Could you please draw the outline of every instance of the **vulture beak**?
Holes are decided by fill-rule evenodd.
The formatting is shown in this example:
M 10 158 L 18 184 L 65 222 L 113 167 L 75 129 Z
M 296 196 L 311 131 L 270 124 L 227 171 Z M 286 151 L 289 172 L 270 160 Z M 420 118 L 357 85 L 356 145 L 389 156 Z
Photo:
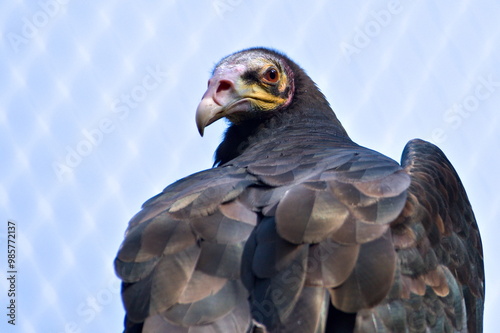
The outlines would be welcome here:
M 222 118 L 232 115 L 237 112 L 247 111 L 250 107 L 250 101 L 242 96 L 237 86 L 241 74 L 244 70 L 244 66 L 240 65 L 218 68 L 212 77 L 208 82 L 208 87 L 197 108 L 196 115 L 196 122 L 199 133 L 203 136 L 205 127 Z
M 203 97 L 197 108 L 196 115 L 196 124 L 199 132 L 201 136 L 203 136 L 205 127 L 209 125 L 219 119 L 224 117 L 223 106 L 217 103 L 213 95 L 213 91 L 214 89 L 210 87 L 211 84 L 209 83 L 209 87 Z

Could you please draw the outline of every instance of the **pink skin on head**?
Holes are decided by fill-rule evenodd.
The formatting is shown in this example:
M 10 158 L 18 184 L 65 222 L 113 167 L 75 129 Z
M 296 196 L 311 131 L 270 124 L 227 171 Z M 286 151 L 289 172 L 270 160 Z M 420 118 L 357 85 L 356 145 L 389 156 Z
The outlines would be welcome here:
M 208 82 L 208 87 L 197 109 L 196 116 L 196 121 L 200 135 L 203 135 L 204 128 L 219 119 L 231 113 L 242 111 L 246 111 L 249 107 L 250 102 L 246 99 L 240 96 L 235 86 L 235 83 L 245 70 L 245 66 L 238 64 L 236 65 L 227 65 L 219 67 Z

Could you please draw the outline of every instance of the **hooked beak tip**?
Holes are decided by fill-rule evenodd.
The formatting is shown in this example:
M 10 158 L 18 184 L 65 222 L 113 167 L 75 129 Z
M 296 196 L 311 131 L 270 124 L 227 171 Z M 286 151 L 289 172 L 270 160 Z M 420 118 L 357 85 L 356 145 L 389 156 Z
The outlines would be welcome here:
M 198 130 L 201 137 L 203 137 L 204 133 L 204 128 L 202 127 L 198 127 Z
M 213 122 L 218 119 L 216 116 L 221 110 L 223 108 L 217 104 L 211 97 L 204 97 L 198 106 L 196 113 L 196 124 L 200 135 L 203 137 L 205 127 L 209 125 Z

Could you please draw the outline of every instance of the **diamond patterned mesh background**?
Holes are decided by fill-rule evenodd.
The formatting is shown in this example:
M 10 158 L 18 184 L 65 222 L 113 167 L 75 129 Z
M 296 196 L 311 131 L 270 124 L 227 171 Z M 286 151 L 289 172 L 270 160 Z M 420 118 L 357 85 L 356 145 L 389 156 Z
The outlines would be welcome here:
M 494 258 L 500 250 L 498 243 L 500 209 L 499 155 L 500 55 L 500 8 L 496 1 L 396 1 L 272 1 L 214 0 L 194 5 L 186 1 L 139 2 L 106 0 L 98 3 L 64 0 L 4 1 L 0 6 L 0 30 L 3 41 L 0 50 L 0 242 L 0 331 L 5 332 L 121 332 L 123 311 L 112 263 L 128 221 L 144 201 L 178 178 L 211 166 L 212 156 L 225 126 L 223 122 L 212 125 L 200 139 L 194 123 L 194 112 L 204 90 L 212 67 L 222 56 L 249 46 L 269 46 L 285 52 L 305 68 L 327 96 L 353 140 L 398 159 L 405 143 L 416 136 L 439 144 L 457 168 L 471 199 L 483 235 L 487 280 L 485 332 L 495 332 L 495 314 L 500 305 L 500 270 Z M 8 219 L 17 222 L 17 325 L 7 325 L 6 235 Z

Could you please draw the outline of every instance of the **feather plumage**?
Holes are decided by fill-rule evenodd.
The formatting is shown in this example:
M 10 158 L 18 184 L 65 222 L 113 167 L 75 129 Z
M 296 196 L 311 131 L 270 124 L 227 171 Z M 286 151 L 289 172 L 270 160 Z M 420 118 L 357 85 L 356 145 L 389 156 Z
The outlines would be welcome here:
M 116 272 L 123 281 L 122 296 L 127 313 L 126 332 L 315 332 L 481 332 L 484 294 L 484 278 L 481 241 L 474 215 L 459 177 L 443 153 L 432 144 L 419 140 L 409 141 L 403 153 L 401 165 L 380 153 L 357 145 L 349 138 L 324 97 L 304 71 L 284 55 L 267 49 L 250 49 L 226 57 L 216 66 L 206 94 L 196 113 L 201 134 L 206 125 L 225 116 L 233 122 L 216 153 L 216 167 L 179 180 L 145 203 L 141 211 L 130 221 L 126 236 L 115 261 Z M 268 77 L 269 67 L 276 72 Z

